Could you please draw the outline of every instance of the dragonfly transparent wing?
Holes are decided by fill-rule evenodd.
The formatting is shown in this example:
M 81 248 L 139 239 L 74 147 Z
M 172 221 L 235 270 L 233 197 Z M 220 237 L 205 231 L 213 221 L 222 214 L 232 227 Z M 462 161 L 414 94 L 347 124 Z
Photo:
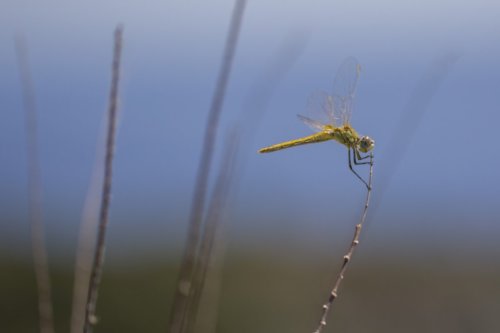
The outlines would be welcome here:
M 301 121 L 302 121 L 312 129 L 315 131 L 321 131 L 324 129 L 324 125 L 323 123 L 312 119 L 305 116 L 298 114 L 300 115 L 297 115 Z
M 359 76 L 361 69 L 361 67 L 355 58 L 350 57 L 345 60 L 339 68 L 335 77 L 333 87 L 332 101 L 333 107 L 333 114 L 335 118 L 340 119 L 343 125 L 349 123 L 352 111 L 355 93 Z
M 307 107 L 307 116 L 298 115 L 301 120 L 309 126 L 315 131 L 322 130 L 325 125 L 330 125 L 337 126 L 338 120 L 340 119 L 336 119 L 333 110 L 333 98 L 327 93 L 323 91 L 314 91 L 310 96 L 308 100 Z

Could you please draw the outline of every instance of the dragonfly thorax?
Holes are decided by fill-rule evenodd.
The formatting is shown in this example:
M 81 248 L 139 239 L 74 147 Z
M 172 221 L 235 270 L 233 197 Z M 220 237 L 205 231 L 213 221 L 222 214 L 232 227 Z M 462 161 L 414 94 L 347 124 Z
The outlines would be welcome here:
M 347 147 L 354 147 L 358 145 L 359 137 L 355 130 L 349 125 L 345 125 L 343 126 L 333 128 L 333 136 L 336 141 L 346 146 Z

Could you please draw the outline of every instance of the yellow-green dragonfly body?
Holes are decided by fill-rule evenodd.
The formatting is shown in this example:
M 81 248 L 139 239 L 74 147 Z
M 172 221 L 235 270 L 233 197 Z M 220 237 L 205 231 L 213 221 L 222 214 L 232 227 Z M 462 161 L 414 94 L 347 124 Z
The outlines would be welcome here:
M 348 124 L 337 127 L 330 125 L 324 125 L 322 130 L 320 132 L 304 137 L 280 143 L 263 148 L 258 151 L 261 153 L 265 153 L 272 152 L 300 145 L 321 142 L 330 140 L 334 140 L 344 145 L 349 148 L 352 148 L 361 152 L 366 153 L 373 149 L 374 144 L 374 140 L 366 136 L 360 137 L 356 131 Z
M 352 112 L 353 101 L 357 83 L 361 67 L 354 58 L 347 58 L 338 70 L 334 83 L 333 95 L 321 92 L 313 94 L 310 100 L 310 109 L 313 111 L 322 110 L 323 116 L 327 115 L 327 121 L 317 121 L 304 116 L 299 115 L 300 119 L 312 128 L 318 132 L 309 136 L 287 141 L 266 147 L 259 150 L 260 153 L 267 153 L 301 145 L 332 140 L 336 141 L 348 148 L 349 166 L 353 173 L 368 186 L 365 180 L 362 179 L 352 167 L 351 160 L 351 151 L 355 165 L 371 163 L 372 154 L 362 157 L 361 153 L 370 153 L 374 147 L 374 140 L 367 136 L 360 136 L 349 123 Z M 358 162 L 369 157 L 371 162 Z

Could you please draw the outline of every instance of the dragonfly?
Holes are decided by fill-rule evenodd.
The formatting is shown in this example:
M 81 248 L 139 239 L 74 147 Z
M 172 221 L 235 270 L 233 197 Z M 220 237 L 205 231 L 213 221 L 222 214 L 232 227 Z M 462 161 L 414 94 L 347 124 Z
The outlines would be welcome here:
M 273 152 L 296 146 L 333 140 L 347 147 L 348 151 L 348 162 L 349 168 L 354 174 L 359 179 L 370 189 L 368 184 L 356 171 L 353 167 L 353 163 L 357 165 L 371 164 L 373 159 L 373 149 L 375 145 L 375 141 L 368 136 L 360 136 L 350 124 L 350 120 L 352 113 L 354 98 L 361 69 L 361 67 L 355 58 L 349 56 L 342 64 L 339 68 L 334 80 L 332 95 L 321 91 L 312 94 L 309 100 L 309 110 L 314 113 L 319 114 L 322 120 L 316 120 L 302 115 L 298 115 L 299 119 L 317 132 L 308 136 L 283 142 L 265 147 L 259 150 L 260 153 L 266 153 Z M 363 161 L 369 158 L 369 161 Z

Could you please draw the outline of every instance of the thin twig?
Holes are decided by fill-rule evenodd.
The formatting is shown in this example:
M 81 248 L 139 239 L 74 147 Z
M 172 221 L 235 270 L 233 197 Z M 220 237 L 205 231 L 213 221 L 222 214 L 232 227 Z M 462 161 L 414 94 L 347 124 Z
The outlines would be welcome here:
M 327 316 L 332 305 L 334 301 L 338 295 L 338 290 L 343 279 L 348 266 L 352 258 L 354 252 L 356 248 L 359 244 L 359 239 L 362 227 L 365 221 L 370 200 L 372 188 L 373 162 L 373 155 L 371 152 L 370 157 L 370 164 L 369 177 L 366 198 L 364 207 L 362 215 L 359 223 L 355 226 L 355 230 L 353 238 L 350 246 L 346 254 L 343 258 L 343 262 L 339 273 L 337 277 L 333 288 L 330 293 L 328 300 L 328 302 L 324 304 L 322 308 L 323 310 L 320 322 L 318 327 L 313 333 L 320 333 L 326 325 Z
M 86 307 L 86 311 L 84 329 L 84 333 L 90 333 L 97 320 L 95 312 L 98 294 L 98 290 L 101 280 L 105 248 L 105 238 L 107 226 L 109 218 L 109 211 L 111 195 L 112 175 L 112 171 L 115 143 L 118 102 L 118 92 L 120 64 L 121 57 L 123 28 L 120 24 L 116 29 L 114 35 L 114 50 L 112 68 L 112 77 L 110 94 L 109 98 L 108 121 L 108 126 L 106 144 L 103 185 L 99 219 L 99 227 L 96 244 L 95 252 L 89 286 Z
M 186 318 L 188 301 L 192 286 L 192 277 L 194 268 L 197 258 L 202 226 L 202 217 L 204 211 L 208 180 L 210 172 L 219 120 L 222 109 L 227 84 L 231 70 L 238 39 L 243 16 L 246 0 L 237 0 L 234 8 L 227 38 L 223 57 L 220 70 L 207 121 L 200 161 L 198 169 L 190 215 L 187 238 L 179 274 L 177 281 L 177 286 L 170 316 L 169 329 L 170 333 L 177 333 L 182 332 L 183 321 L 192 319 Z
M 31 233 L 33 260 L 38 296 L 38 303 L 40 332 L 45 333 L 54 333 L 53 313 L 47 251 L 45 241 L 45 233 L 43 220 L 42 197 L 42 186 L 39 160 L 37 136 L 37 120 L 34 89 L 28 62 L 27 50 L 24 39 L 18 35 L 15 40 L 17 58 L 22 88 L 25 117 L 26 142 L 28 171 L 29 213 L 31 223 Z

